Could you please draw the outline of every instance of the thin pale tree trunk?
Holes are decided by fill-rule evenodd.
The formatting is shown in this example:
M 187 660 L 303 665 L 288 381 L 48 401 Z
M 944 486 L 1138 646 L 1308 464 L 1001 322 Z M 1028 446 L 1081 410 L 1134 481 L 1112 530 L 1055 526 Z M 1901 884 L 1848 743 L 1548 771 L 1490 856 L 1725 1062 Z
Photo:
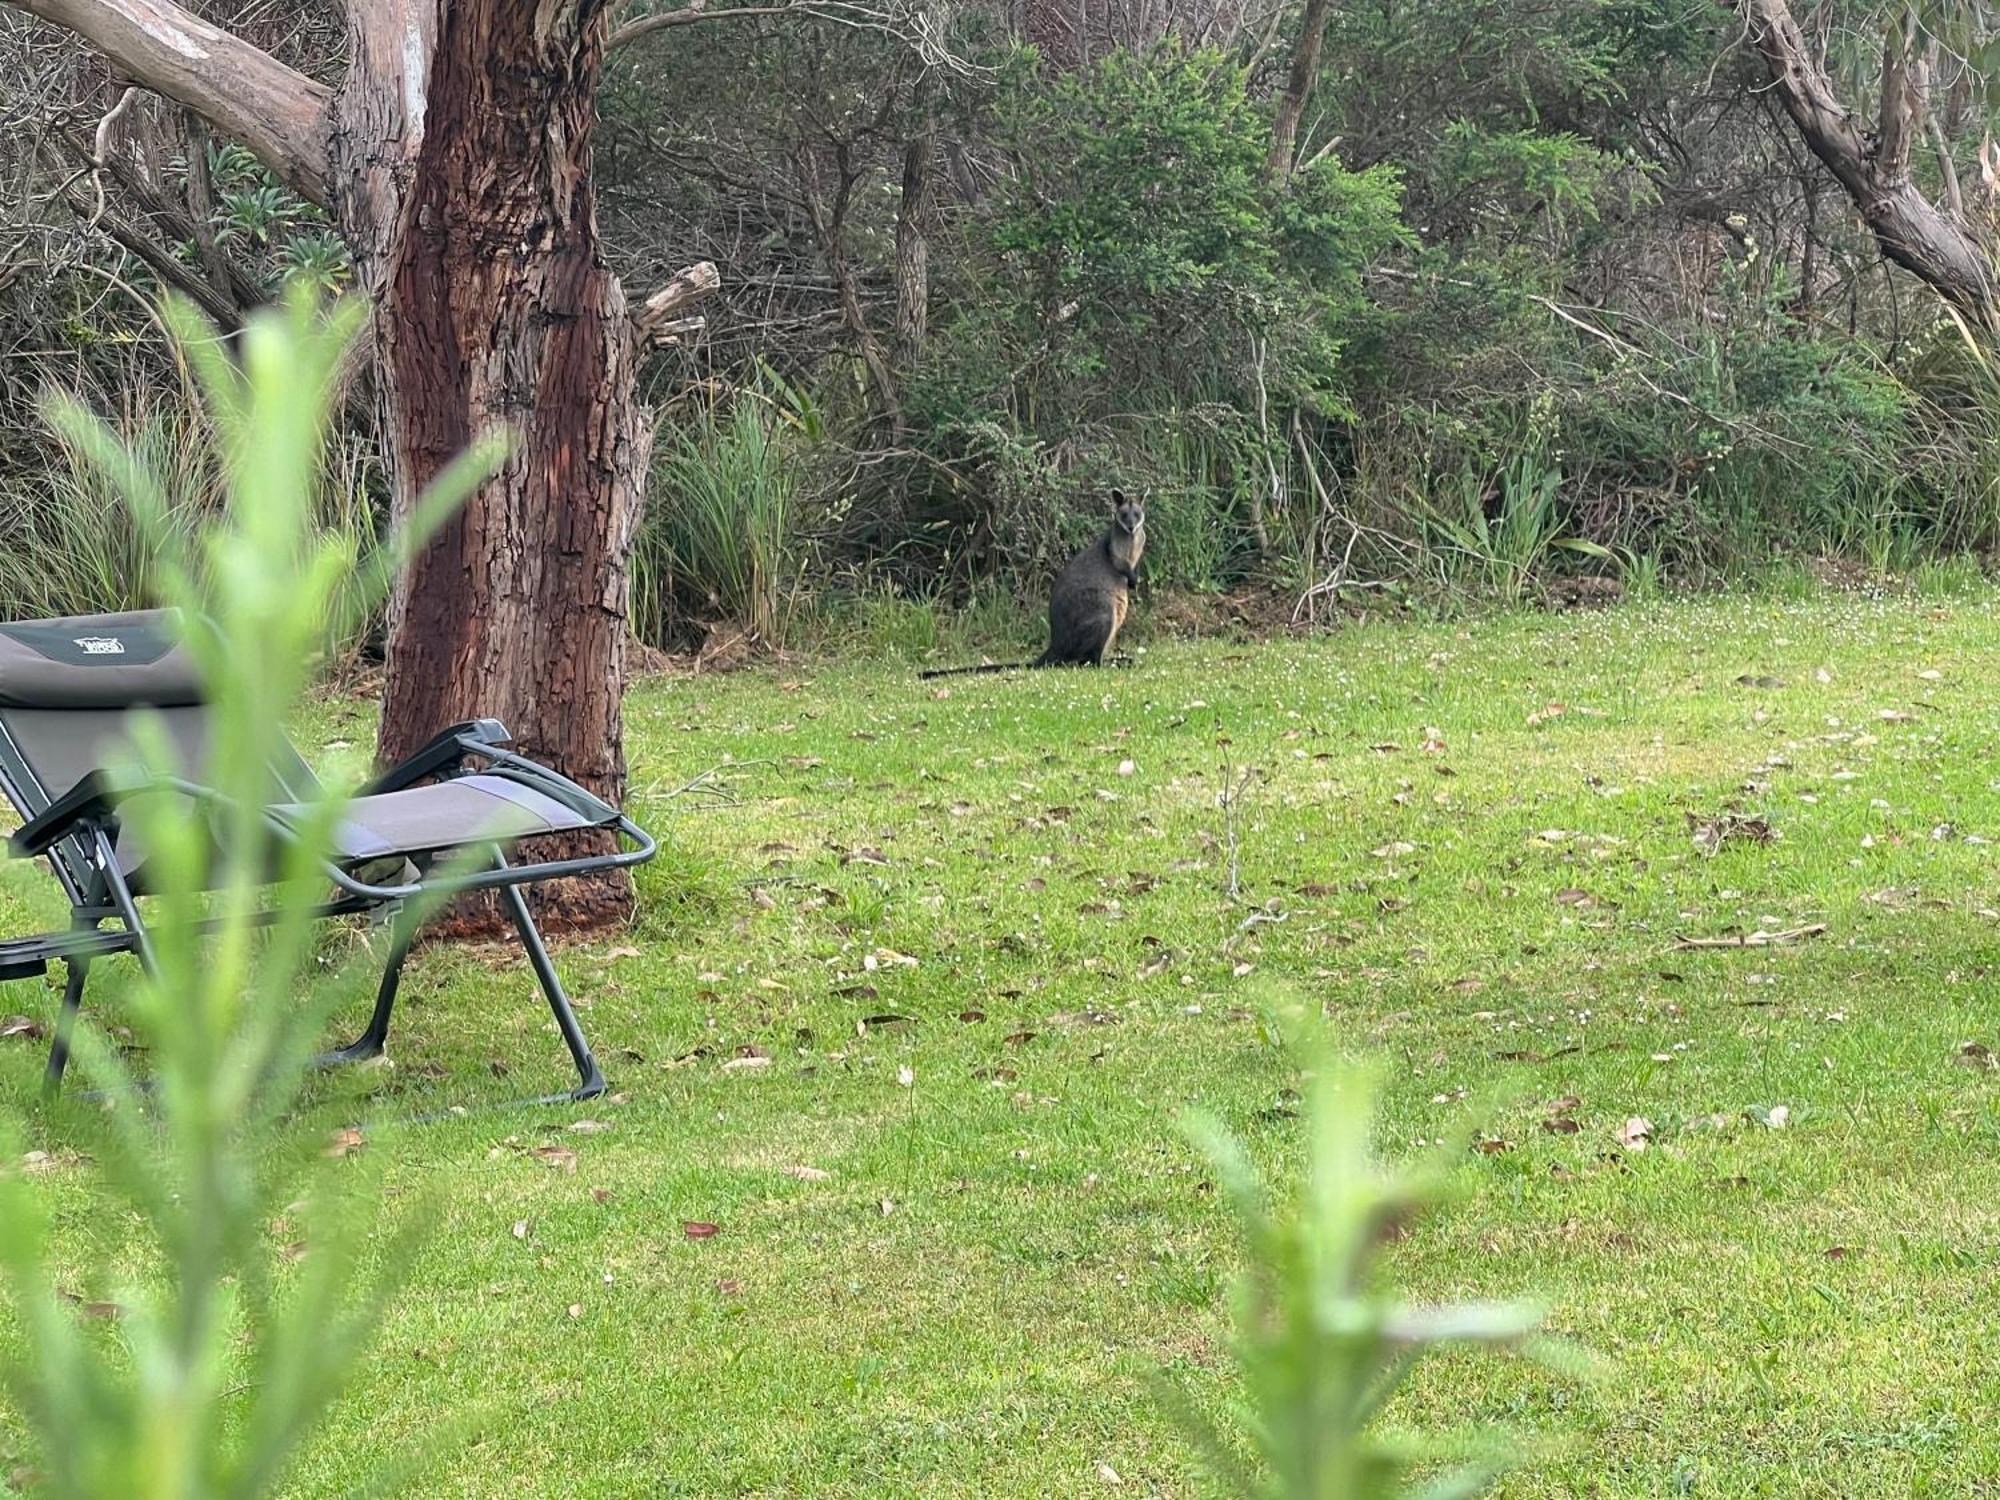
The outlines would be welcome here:
M 1293 172 L 1300 124 L 1316 83 L 1330 0 L 1306 0 L 1298 37 L 1295 42 L 1286 83 L 1275 112 L 1271 146 L 1266 165 L 1266 178 L 1273 182 L 1282 182 Z
M 907 370 L 920 356 L 927 337 L 929 290 L 928 230 L 933 201 L 937 151 L 937 125 L 931 100 L 922 99 L 920 130 L 905 146 L 901 194 L 895 232 L 896 261 L 895 272 L 896 306 L 895 353 L 898 365 Z

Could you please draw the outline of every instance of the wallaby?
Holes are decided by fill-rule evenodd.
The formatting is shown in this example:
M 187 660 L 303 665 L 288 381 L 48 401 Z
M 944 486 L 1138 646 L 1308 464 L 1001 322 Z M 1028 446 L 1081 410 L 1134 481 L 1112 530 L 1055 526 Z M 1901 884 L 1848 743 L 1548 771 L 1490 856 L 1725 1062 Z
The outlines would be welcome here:
M 1112 489 L 1112 522 L 1096 540 L 1073 556 L 1055 580 L 1049 603 L 1050 638 L 1048 648 L 1035 660 L 922 671 L 920 678 L 1064 665 L 1100 665 L 1109 654 L 1128 613 L 1131 589 L 1144 548 L 1144 502 Z

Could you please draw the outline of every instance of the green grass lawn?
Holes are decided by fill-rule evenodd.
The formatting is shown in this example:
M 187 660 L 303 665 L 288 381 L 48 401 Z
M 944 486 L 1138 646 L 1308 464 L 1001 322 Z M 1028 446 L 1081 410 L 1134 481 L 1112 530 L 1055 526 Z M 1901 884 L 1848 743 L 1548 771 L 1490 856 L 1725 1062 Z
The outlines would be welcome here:
M 384 1119 L 464 1105 L 464 1116 L 369 1132 L 393 1212 L 421 1215 L 430 1231 L 375 1353 L 307 1463 L 302 1495 L 342 1494 L 374 1459 L 435 1439 L 449 1413 L 467 1418 L 409 1493 L 427 1496 L 1036 1495 L 1208 1493 L 1151 1382 L 1161 1368 L 1209 1407 L 1227 1395 L 1222 1294 L 1237 1257 L 1229 1220 L 1174 1119 L 1191 1102 L 1215 1111 L 1273 1166 L 1298 1158 L 1291 1072 L 1258 1021 L 1271 982 L 1291 984 L 1388 1072 L 1385 1150 L 1415 1150 L 1485 1100 L 1484 1148 L 1465 1155 L 1461 1196 L 1390 1249 L 1394 1278 L 1417 1299 L 1536 1293 L 1556 1329 L 1607 1358 L 1605 1378 L 1580 1386 L 1508 1359 L 1454 1358 L 1427 1369 L 1392 1410 L 1397 1424 L 1500 1423 L 1545 1446 L 1506 1496 L 1959 1496 L 1999 1492 L 2000 1072 L 1999 1002 L 1992 970 L 2000 829 L 2000 594 L 1939 601 L 1727 600 L 1451 625 L 1384 625 L 1269 646 L 1155 643 L 1137 669 L 918 680 L 900 664 L 806 666 L 640 686 L 627 707 L 636 813 L 663 836 L 634 931 L 560 955 L 618 1094 L 580 1110 L 481 1107 L 563 1083 L 560 1048 L 523 963 L 506 952 L 420 954 L 373 1107 Z M 130 1235 L 80 1163 L 46 1173 L 80 1293 L 111 1293 Z M 40 1045 L 0 1040 L 0 1105 L 31 1114 L 28 1145 L 61 1154 L 59 1122 L 31 1117 Z M 335 704 L 312 727 L 336 758 L 366 748 L 367 711 Z M 1737 951 L 1676 948 L 1677 940 L 1824 927 L 1823 935 Z M 54 989 L 0 991 L 0 1012 L 51 1013 Z M 0 1477 L 21 1458 L 21 1429 L 0 1416 Z M 62 915 L 10 897 L 15 923 Z M 1252 767 L 1232 817 L 1217 798 Z

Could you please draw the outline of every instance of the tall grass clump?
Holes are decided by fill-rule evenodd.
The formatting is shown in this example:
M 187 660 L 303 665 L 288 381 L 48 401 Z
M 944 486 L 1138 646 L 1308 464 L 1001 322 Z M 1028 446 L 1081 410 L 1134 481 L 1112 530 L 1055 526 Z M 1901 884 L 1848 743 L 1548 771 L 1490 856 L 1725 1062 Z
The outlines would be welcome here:
M 632 584 L 634 628 L 641 641 L 667 646 L 683 620 L 721 620 L 744 625 L 768 646 L 781 644 L 791 617 L 803 562 L 803 499 L 806 493 L 806 450 L 820 427 L 817 407 L 793 388 L 767 372 L 756 385 L 737 391 L 727 403 L 708 406 L 680 431 L 663 437 L 634 554 Z
M 1522 1347 L 1549 1357 L 1561 1351 L 1536 1335 L 1542 1314 L 1526 1302 L 1419 1305 L 1401 1301 L 1385 1283 L 1378 1261 L 1384 1243 L 1442 1196 L 1448 1168 L 1442 1157 L 1415 1168 L 1384 1166 L 1371 1144 L 1378 1092 L 1367 1069 L 1333 1060 L 1296 1015 L 1282 1019 L 1305 1066 L 1306 1163 L 1301 1180 L 1274 1193 L 1261 1182 L 1240 1144 L 1210 1116 L 1189 1116 L 1186 1131 L 1205 1156 L 1243 1231 L 1247 1264 L 1235 1289 L 1233 1354 L 1243 1387 L 1234 1432 L 1215 1427 L 1181 1399 L 1174 1402 L 1224 1492 L 1241 1500 L 1450 1500 L 1479 1494 L 1514 1460 L 1506 1447 L 1384 1432 L 1383 1410 L 1424 1357 L 1455 1345 Z
M 142 522 L 114 483 L 62 432 L 55 432 L 46 469 L 0 482 L 0 599 L 21 615 L 63 615 L 150 607 L 165 598 L 160 562 L 164 548 L 178 554 L 198 553 L 197 538 L 226 508 L 225 486 L 202 415 L 190 402 L 166 402 L 151 394 L 126 406 L 112 426 L 122 445 L 154 480 L 158 499 L 157 512 Z M 311 537 L 338 549 L 349 561 L 351 575 L 376 542 L 379 522 L 372 460 L 365 440 L 334 427 L 316 457 L 303 523 Z M 333 658 L 353 657 L 374 622 L 372 610 L 357 595 L 332 614 L 320 648 Z
M 1563 471 L 1534 451 L 1521 451 L 1490 478 L 1466 469 L 1455 486 L 1447 485 L 1441 503 L 1420 505 L 1415 514 L 1423 544 L 1435 559 L 1443 581 L 1472 587 L 1510 605 L 1520 603 L 1530 592 L 1542 570 L 1556 553 L 1566 551 L 1604 558 L 1612 554 L 1603 546 L 1566 533 L 1558 503 Z
M 379 599 L 401 547 L 357 559 L 350 543 L 324 534 L 314 508 L 337 366 L 360 321 L 353 305 L 323 317 L 303 297 L 248 322 L 233 359 L 192 312 L 168 309 L 214 434 L 215 508 L 187 525 L 148 447 L 128 444 L 74 401 L 52 401 L 49 416 L 65 442 L 124 505 L 152 552 L 159 595 L 179 609 L 182 635 L 206 679 L 212 728 L 200 804 L 157 780 L 181 773 L 156 726 L 141 719 L 117 773 L 121 819 L 147 847 L 153 962 L 124 990 L 120 1011 L 150 1062 L 150 1090 L 142 1094 L 116 1046 L 87 1024 L 75 1036 L 77 1066 L 109 1103 L 55 1108 L 37 1126 L 55 1146 L 88 1156 L 98 1215 L 119 1226 L 117 1270 L 78 1264 L 74 1238 L 52 1222 L 46 1180 L 23 1167 L 24 1120 L 0 1107 L 0 1282 L 21 1334 L 0 1353 L 0 1389 L 22 1414 L 31 1449 L 33 1493 L 60 1500 L 249 1500 L 281 1492 L 301 1449 L 368 1345 L 401 1259 L 400 1235 L 371 1248 L 379 1192 L 365 1158 L 331 1160 L 324 1151 L 329 1120 L 303 1097 L 313 1047 L 329 1007 L 355 986 L 318 978 L 313 939 L 340 797 L 330 796 L 296 816 L 296 837 L 280 837 L 264 815 L 283 724 L 304 690 L 326 624 Z M 496 456 L 487 448 L 452 470 L 421 514 L 435 519 Z M 83 1307 L 61 1288 L 82 1282 L 105 1301 Z M 108 1307 L 115 1321 L 85 1322 Z

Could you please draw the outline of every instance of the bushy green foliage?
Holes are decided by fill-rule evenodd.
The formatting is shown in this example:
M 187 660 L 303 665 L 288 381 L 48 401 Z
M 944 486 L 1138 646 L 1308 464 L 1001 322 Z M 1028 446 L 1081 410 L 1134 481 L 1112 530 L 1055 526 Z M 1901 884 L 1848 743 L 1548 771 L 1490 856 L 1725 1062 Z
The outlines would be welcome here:
M 802 599 L 775 603 L 772 567 L 798 581 L 796 545 L 773 546 L 760 522 L 782 509 L 813 542 L 805 592 L 882 588 L 946 601 L 1041 584 L 1097 522 L 1110 483 L 1146 490 L 1156 506 L 1149 579 L 1163 588 L 1318 587 L 1339 572 L 1405 598 L 1493 592 L 1436 519 L 1503 527 L 1501 474 L 1525 457 L 1561 470 L 1547 507 L 1552 535 L 1587 537 L 1678 585 L 1759 571 L 1776 548 L 1832 549 L 1880 566 L 2000 542 L 2000 487 L 1985 391 L 1973 394 L 1931 297 L 1892 269 L 1780 113 L 1752 106 L 1765 80 L 1735 11 L 1715 0 L 1441 0 L 1332 9 L 1292 173 L 1268 180 L 1273 111 L 1303 16 L 1295 4 L 1252 24 L 1238 6 L 1125 7 L 1030 25 L 1028 7 L 922 9 L 865 27 L 820 8 L 734 11 L 618 49 L 605 70 L 597 167 L 606 249 L 635 293 L 699 255 L 723 268 L 705 330 L 649 361 L 644 387 L 668 415 L 635 571 L 634 616 L 645 640 L 675 646 L 725 614 L 771 640 Z M 176 374 L 145 321 L 105 288 L 151 290 L 157 268 L 107 235 L 87 275 L 0 272 L 0 557 L 37 557 L 20 575 L 138 573 L 125 532 L 93 537 L 91 507 L 40 503 L 53 456 L 8 415 L 42 382 L 105 392 L 133 430 Z M 353 269 L 327 222 L 238 147 L 211 146 L 207 227 L 236 266 L 231 289 L 347 285 Z M 176 125 L 113 183 L 111 224 L 151 223 L 191 273 L 212 273 L 193 229 L 195 165 Z M 759 466 L 757 437 L 716 396 L 775 376 L 809 397 L 823 424 L 801 462 Z M 1879 15 L 1844 3 L 1817 12 L 1835 82 L 1864 113 L 1880 66 Z M 1991 103 L 1962 79 L 1940 93 L 1944 151 L 1970 189 Z M 1949 6 L 1923 23 L 1976 73 L 1987 23 Z M 1533 573 L 1607 569 L 1605 556 L 1542 548 Z M 1925 192 L 1943 192 L 1936 140 L 1914 162 Z M 38 590 L 79 606 L 102 585 Z M 906 173 L 925 162 L 923 197 L 906 201 Z M 362 401 L 349 451 L 370 449 Z M 921 258 L 926 299 L 905 283 Z
M 1422 1358 L 1457 1344 L 1518 1346 L 1535 1334 L 1542 1315 L 1527 1303 L 1463 1303 L 1429 1307 L 1404 1304 L 1384 1287 L 1378 1262 L 1384 1241 L 1440 1198 L 1449 1172 L 1442 1154 L 1414 1168 L 1387 1168 L 1371 1142 L 1378 1086 L 1363 1067 L 1335 1060 L 1311 1029 L 1318 1020 L 1286 1011 L 1279 1018 L 1302 1062 L 1307 1161 L 1300 1180 L 1273 1193 L 1260 1181 L 1241 1144 L 1205 1113 L 1190 1115 L 1185 1124 L 1237 1216 L 1245 1240 L 1246 1268 L 1235 1289 L 1235 1356 L 1242 1382 L 1240 1433 L 1219 1431 L 1184 1407 L 1185 1418 L 1227 1495 L 1243 1500 L 1392 1500 L 1406 1496 L 1437 1500 L 1477 1495 L 1507 1463 L 1504 1453 L 1492 1448 L 1467 1462 L 1464 1445 L 1382 1432 L 1383 1410 Z
M 331 229 L 325 212 L 288 190 L 250 151 L 234 143 L 207 147 L 207 162 L 215 199 L 213 219 L 206 227 L 217 241 L 254 269 L 268 294 L 275 295 L 292 282 L 300 282 L 319 295 L 333 295 L 346 287 L 352 277 L 352 256 Z M 184 260 L 197 260 L 198 248 L 190 241 L 177 247 Z M 179 163 L 183 173 L 191 167 L 190 158 Z
M 41 1190 L 22 1169 L 14 1121 L 0 1123 L 0 1280 L 19 1318 L 25 1349 L 0 1361 L 0 1378 L 39 1442 L 35 1492 L 75 1500 L 230 1500 L 275 1494 L 371 1336 L 393 1280 L 367 1239 L 375 1216 L 365 1166 L 321 1160 L 327 1120 L 296 1112 L 325 1009 L 342 987 L 314 979 L 321 862 L 341 811 L 338 795 L 299 810 L 295 837 L 281 837 L 263 813 L 286 717 L 305 688 L 327 616 L 353 604 L 357 558 L 315 531 L 312 500 L 337 367 L 358 324 L 351 312 L 324 321 L 302 299 L 247 326 L 237 364 L 191 315 L 176 315 L 180 345 L 199 375 L 225 494 L 218 512 L 189 534 L 178 523 L 148 458 L 72 402 L 52 408 L 65 439 L 117 488 L 154 544 L 164 595 L 178 605 L 212 700 L 206 802 L 158 786 L 154 778 L 182 772 L 157 733 L 140 733 L 120 779 L 136 790 L 120 811 L 148 850 L 154 965 L 122 994 L 120 1017 L 142 1041 L 151 1074 L 145 1097 L 111 1039 L 88 1024 L 77 1033 L 77 1064 L 108 1102 L 55 1116 L 69 1149 L 84 1145 L 105 1173 L 103 1213 L 137 1226 L 137 1255 L 110 1271 L 115 1329 L 95 1331 L 60 1282 Z M 423 513 L 433 518 L 494 460 L 489 450 L 453 471 Z M 379 553 L 358 571 L 378 594 L 388 575 L 389 555 Z
M 1148 53 L 1116 52 L 1087 70 L 1057 71 L 1017 57 L 1000 85 L 995 130 L 1016 170 L 963 231 L 959 268 L 932 359 L 911 380 L 906 415 L 934 457 L 971 473 L 976 494 L 940 496 L 946 521 L 983 536 L 995 567 L 1043 569 L 1067 539 L 1062 516 L 1098 509 L 1082 498 L 1113 478 L 1201 497 L 1217 516 L 1241 515 L 1243 480 L 1290 440 L 1282 424 L 1295 409 L 1340 416 L 1351 410 L 1345 350 L 1376 315 L 1361 278 L 1369 264 L 1405 242 L 1394 170 L 1348 171 L 1332 153 L 1308 162 L 1282 187 L 1264 181 L 1269 114 L 1249 93 L 1241 66 L 1221 53 L 1166 45 Z M 1203 410 L 1198 437 L 1177 442 L 1165 431 Z M 1266 423 L 1245 428 L 1261 387 Z M 1211 569 L 1222 546 L 1194 564 L 1191 581 Z

